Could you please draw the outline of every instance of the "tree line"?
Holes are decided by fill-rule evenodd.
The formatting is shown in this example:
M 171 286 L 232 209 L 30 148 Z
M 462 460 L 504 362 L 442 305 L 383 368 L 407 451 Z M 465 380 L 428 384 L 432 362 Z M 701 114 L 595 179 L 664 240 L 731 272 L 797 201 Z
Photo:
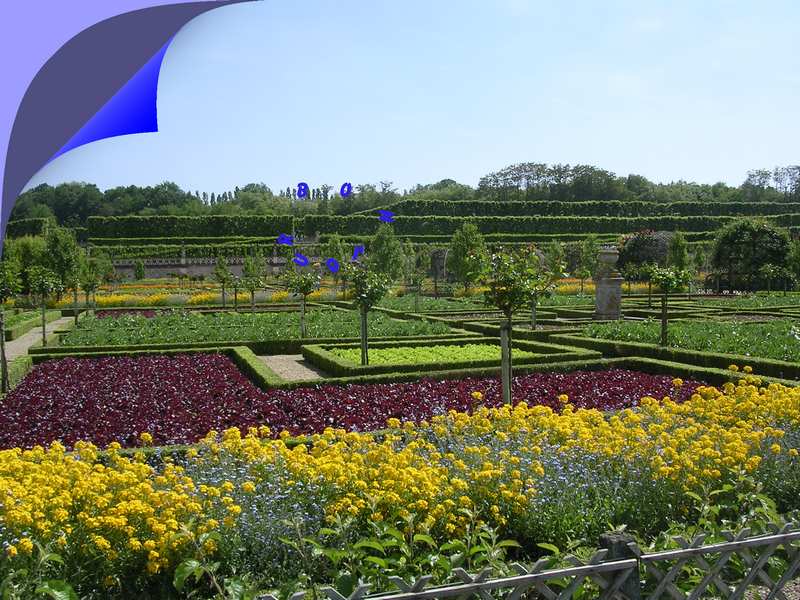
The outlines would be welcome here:
M 333 186 L 326 184 L 310 189 L 306 197 L 298 199 L 296 184 L 276 191 L 263 183 L 251 183 L 234 189 L 214 192 L 185 190 L 173 182 L 164 182 L 154 186 L 119 186 L 102 191 L 93 183 L 72 182 L 56 185 L 42 184 L 23 193 L 18 199 L 10 219 L 54 218 L 59 224 L 72 227 L 84 226 L 89 216 L 166 215 L 288 215 L 303 216 L 308 214 L 347 215 L 387 205 L 400 200 L 509 201 L 638 201 L 664 203 L 685 202 L 800 202 L 800 165 L 750 171 L 741 186 L 730 186 L 724 183 L 710 185 L 680 181 L 666 184 L 655 183 L 640 175 L 618 176 L 610 171 L 589 165 L 550 165 L 542 163 L 519 163 L 485 175 L 476 188 L 447 179 L 428 185 L 419 184 L 408 190 L 398 191 L 391 181 L 354 185 L 352 194 L 343 198 Z

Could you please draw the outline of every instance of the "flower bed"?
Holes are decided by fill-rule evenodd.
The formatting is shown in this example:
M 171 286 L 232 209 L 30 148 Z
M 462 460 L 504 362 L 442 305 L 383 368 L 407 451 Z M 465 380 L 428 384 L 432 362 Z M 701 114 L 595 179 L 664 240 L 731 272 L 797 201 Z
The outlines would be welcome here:
M 705 320 L 701 321 L 677 321 L 669 324 L 668 337 L 668 345 L 693 350 L 742 355 L 794 362 L 800 362 L 800 333 L 794 320 L 780 320 L 758 323 L 717 322 Z M 653 321 L 640 322 L 620 321 L 592 324 L 586 327 L 585 334 L 591 337 L 622 341 L 658 344 L 660 337 L 660 323 Z
M 613 525 L 624 524 L 648 544 L 666 527 L 691 537 L 700 531 L 679 528 L 701 520 L 705 533 L 746 526 L 761 534 L 775 514 L 771 501 L 783 512 L 800 508 L 800 389 L 774 385 L 766 389 L 755 380 L 713 388 L 699 388 L 685 404 L 645 399 L 637 409 L 609 415 L 596 410 L 576 410 L 568 403 L 560 414 L 545 407 L 522 405 L 438 416 L 425 425 L 390 423 L 399 429 L 382 437 L 331 430 L 293 449 L 279 440 L 265 441 L 268 431 L 212 433 L 178 465 L 120 456 L 114 446 L 102 461 L 93 447 L 82 443 L 73 456 L 57 445 L 49 450 L 0 452 L 0 516 L 1 578 L 18 586 L 19 597 L 33 597 L 37 581 L 45 577 L 72 585 L 80 597 L 183 597 L 191 591 L 204 598 L 212 595 L 207 577 L 187 579 L 182 595 L 173 586 L 177 570 L 187 574 L 202 564 L 218 563 L 219 584 L 232 587 L 243 576 L 258 590 L 292 589 L 334 582 L 343 593 L 348 581 L 364 580 L 376 592 L 390 589 L 381 560 L 406 580 L 431 572 L 434 584 L 451 576 L 454 565 L 477 572 L 491 550 L 491 567 L 510 569 L 511 558 L 496 540 L 509 537 L 520 543 L 512 559 L 531 563 L 549 543 L 563 550 L 576 539 L 593 548 L 597 534 Z M 43 562 L 36 544 L 65 558 Z M 180 569 L 183 560 L 199 561 Z M 327 551 L 313 552 L 316 543 Z
M 277 312 L 241 313 L 234 312 L 200 313 L 181 311 L 164 312 L 151 318 L 135 315 L 128 315 L 115 319 L 84 319 L 76 328 L 61 338 L 62 345 L 75 346 L 119 345 L 165 343 L 185 343 L 246 340 L 295 339 L 299 337 L 299 311 L 293 310 Z M 359 331 L 358 314 L 353 311 L 320 309 L 307 312 L 307 334 L 309 338 L 357 337 Z M 369 330 L 372 337 L 435 335 L 449 332 L 449 327 L 443 323 L 431 323 L 424 321 L 403 321 L 394 319 L 382 313 L 374 312 L 369 315 Z
M 194 442 L 210 430 L 268 424 L 276 433 L 284 429 L 294 434 L 322 432 L 327 426 L 363 431 L 383 428 L 390 417 L 418 422 L 451 410 L 468 411 L 475 403 L 473 392 L 481 393 L 485 406 L 501 406 L 500 381 L 495 378 L 436 381 L 431 379 L 408 383 L 312 387 L 264 392 L 253 385 L 223 354 L 204 354 L 95 358 L 69 358 L 41 363 L 5 398 L 0 417 L 0 448 L 27 447 L 59 440 L 70 446 L 80 439 L 103 445 L 114 441 L 130 447 L 140 431 L 149 431 L 157 444 Z M 677 400 L 686 400 L 698 384 L 689 381 L 675 391 L 671 378 L 623 370 L 522 375 L 514 379 L 514 400 L 558 409 L 562 404 L 557 397 L 566 393 L 575 407 L 611 410 L 635 405 L 643 395 L 661 396 L 674 392 Z
M 443 345 L 409 346 L 390 348 L 372 348 L 369 354 L 370 364 L 377 365 L 404 364 L 435 364 L 453 361 L 463 361 L 500 360 L 500 346 L 492 344 L 465 344 L 461 345 Z M 355 364 L 360 363 L 361 348 L 334 348 L 328 351 L 340 358 Z M 514 358 L 519 359 L 536 357 L 536 353 L 514 348 L 512 353 Z
M 152 318 L 164 311 L 158 311 L 150 309 L 123 309 L 119 310 L 97 310 L 94 315 L 97 319 L 112 318 L 118 318 L 124 316 L 136 316 L 146 318 Z

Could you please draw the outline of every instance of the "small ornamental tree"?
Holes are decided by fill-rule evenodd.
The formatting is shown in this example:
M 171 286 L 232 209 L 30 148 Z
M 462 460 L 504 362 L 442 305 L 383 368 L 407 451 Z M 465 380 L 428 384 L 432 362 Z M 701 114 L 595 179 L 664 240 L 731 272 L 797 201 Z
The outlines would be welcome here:
M 263 274 L 264 271 L 263 262 L 259 256 L 246 256 L 244 260 L 243 269 L 243 273 L 241 281 L 241 286 L 250 293 L 251 305 L 251 312 L 255 312 L 255 291 L 264 287 Z
M 529 247 L 525 254 L 529 280 L 531 315 L 531 329 L 535 331 L 537 324 L 537 312 L 538 304 L 541 298 L 549 296 L 555 288 L 558 280 L 564 276 L 563 270 L 564 266 L 557 256 L 551 256 L 552 262 L 542 261 L 533 248 Z
M 144 263 L 141 259 L 137 259 L 134 265 L 134 279 L 138 281 L 145 278 L 145 270 Z
M 331 234 L 322 247 L 322 256 L 327 259 L 332 258 L 336 260 L 341 266 L 347 259 L 345 247 L 341 240 L 341 237 L 337 234 Z M 338 270 L 332 274 L 335 289 L 337 287 L 341 278 L 341 274 Z M 345 285 L 341 291 L 344 292 Z
M 215 263 L 215 267 L 211 276 L 221 285 L 221 295 L 223 308 L 226 308 L 226 290 L 232 284 L 233 276 L 227 263 L 226 257 L 218 256 Z
M 86 310 L 89 309 L 90 296 L 95 294 L 101 283 L 101 273 L 102 265 L 99 264 L 97 259 L 88 257 L 81 261 L 78 277 L 80 287 L 84 293 Z
M 46 254 L 43 266 L 47 267 L 54 273 L 60 284 L 56 293 L 60 295 L 68 285 L 67 281 L 78 268 L 80 249 L 73 230 L 63 227 L 48 227 L 45 234 Z
M 545 261 L 544 261 L 546 269 L 547 269 L 554 273 L 562 273 L 565 269 L 566 256 L 564 244 L 562 242 L 554 241 L 547 244 L 544 251 Z
M 578 258 L 578 262 L 576 275 L 580 280 L 580 294 L 583 295 L 584 291 L 584 281 L 592 277 L 597 269 L 598 263 L 598 245 L 595 236 L 587 236 L 580 244 Z
M 367 260 L 370 270 L 376 273 L 384 275 L 392 282 L 397 281 L 403 274 L 404 254 L 402 244 L 396 236 L 393 228 L 389 223 L 384 223 L 379 226 L 375 236 L 370 245 Z
M 767 294 L 770 295 L 772 290 L 772 284 L 782 276 L 783 268 L 777 265 L 768 263 L 761 266 L 759 270 L 760 277 L 767 284 Z
M 517 253 L 508 253 L 501 249 L 491 256 L 489 267 L 486 278 L 488 289 L 485 293 L 485 304 L 498 308 L 504 314 L 504 320 L 501 324 L 501 374 L 503 397 L 504 403 L 511 404 L 512 364 L 511 358 L 512 346 L 511 334 L 512 330 L 512 317 L 515 312 L 525 307 L 530 300 L 532 292 L 532 273 L 527 257 Z
M 465 295 L 469 290 L 470 286 L 478 282 L 485 271 L 489 258 L 484 240 L 476 225 L 472 223 L 464 223 L 461 228 L 453 234 L 447 256 L 447 270 L 455 276 L 456 280 L 463 284 Z
M 653 269 L 658 267 L 655 263 L 643 263 L 638 269 L 637 277 L 645 280 L 648 284 L 648 308 L 652 308 L 652 287 L 653 283 L 652 278 L 652 273 Z
M 241 286 L 242 288 L 242 281 L 241 277 L 237 276 L 233 276 L 231 284 L 234 294 L 234 311 L 238 312 L 238 291 Z
M 414 291 L 414 312 L 419 313 L 419 303 L 422 287 L 431 265 L 431 255 L 428 248 L 424 247 L 416 252 L 413 265 L 409 277 L 409 281 Z
M 321 281 L 321 277 L 318 271 L 314 270 L 292 270 L 287 272 L 286 277 L 286 286 L 288 291 L 301 296 L 300 309 L 300 339 L 306 339 L 306 328 L 305 317 L 307 296 L 319 288 Z
M 47 346 L 46 333 L 46 304 L 47 300 L 51 295 L 60 293 L 63 289 L 61 282 L 56 274 L 49 269 L 39 266 L 33 266 L 29 272 L 29 278 L 32 293 L 37 297 L 40 303 L 41 313 L 42 346 Z
M 684 269 L 677 269 L 673 267 L 662 268 L 658 267 L 654 267 L 651 271 L 650 278 L 653 284 L 657 285 L 661 291 L 661 331 L 660 342 L 661 346 L 667 346 L 668 328 L 668 301 L 669 295 L 679 291 L 689 283 L 691 279 L 690 273 Z
M 689 259 L 688 244 L 685 237 L 680 231 L 676 231 L 670 240 L 667 252 L 667 265 L 680 270 L 685 270 L 689 268 Z
M 21 282 L 19 268 L 18 264 L 14 261 L 5 260 L 0 263 L 0 369 L 1 373 L 0 380 L 0 388 L 3 394 L 7 393 L 9 389 L 8 367 L 5 350 L 5 326 L 4 322 L 5 302 L 12 298 L 21 291 Z
M 72 303 L 74 322 L 77 326 L 78 318 L 78 294 L 80 283 L 80 269 L 85 258 L 82 253 L 79 256 L 79 261 L 76 263 L 75 268 L 68 273 L 65 278 L 65 284 L 67 289 L 72 291 Z
M 389 289 L 390 281 L 384 274 L 372 272 L 363 264 L 356 262 L 347 265 L 346 268 L 349 272 L 349 277 L 354 303 L 360 312 L 361 365 L 368 365 L 368 341 L 367 318 L 369 310 L 383 298 Z
M 627 263 L 623 268 L 621 272 L 622 277 L 626 282 L 628 286 L 628 294 L 632 294 L 632 283 L 639 279 L 641 271 L 640 270 L 640 265 L 633 263 Z

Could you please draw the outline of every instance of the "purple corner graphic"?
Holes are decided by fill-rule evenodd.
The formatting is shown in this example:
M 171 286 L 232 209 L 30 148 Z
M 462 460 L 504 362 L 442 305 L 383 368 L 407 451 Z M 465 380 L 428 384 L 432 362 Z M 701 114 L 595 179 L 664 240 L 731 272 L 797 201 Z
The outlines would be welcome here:
M 156 96 L 161 63 L 172 39 L 183 26 L 198 15 L 220 7 L 255 0 L 212 0 L 163 3 L 159 0 L 118 0 L 112 5 L 123 14 L 109 14 L 108 2 L 87 0 L 80 3 L 69 3 L 68 12 L 58 2 L 52 2 L 52 21 L 41 27 L 31 25 L 43 19 L 41 3 L 34 10 L 24 5 L 4 7 L 1 21 L 6 29 L 19 28 L 29 32 L 42 29 L 40 38 L 30 34 L 19 51 L 23 55 L 27 51 L 45 64 L 27 61 L 21 56 L 4 76 L 4 97 L 13 99 L 13 104 L 2 103 L 0 137 L 8 140 L 2 174 L 2 218 L 0 224 L 0 248 L 5 235 L 5 228 L 16 198 L 35 173 L 53 159 L 84 144 L 115 136 L 158 131 Z M 50 57 L 39 49 L 53 42 L 47 36 L 68 40 Z

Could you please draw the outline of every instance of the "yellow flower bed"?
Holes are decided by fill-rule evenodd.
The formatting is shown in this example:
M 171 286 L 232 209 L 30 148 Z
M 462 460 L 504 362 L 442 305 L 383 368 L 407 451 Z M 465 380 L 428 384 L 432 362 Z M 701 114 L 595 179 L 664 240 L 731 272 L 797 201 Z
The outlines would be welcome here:
M 287 291 L 276 291 L 271 294 L 270 299 L 271 302 L 283 302 L 287 301 L 290 295 Z
M 141 297 L 133 294 L 109 294 L 107 295 L 99 295 L 96 299 L 96 303 L 98 307 L 109 307 L 131 305 L 135 305 L 141 301 Z
M 216 303 L 219 299 L 219 295 L 215 293 L 209 292 L 195 294 L 189 297 L 186 304 L 193 305 L 199 305 L 212 304 Z
M 187 554 L 196 552 L 195 543 L 201 534 L 226 527 L 208 516 L 210 509 L 227 502 L 225 490 L 211 487 L 197 488 L 181 467 L 168 463 L 158 472 L 144 462 L 144 457 L 126 458 L 118 455 L 119 444 L 111 444 L 105 465 L 98 462 L 97 448 L 89 444 L 79 442 L 71 455 L 57 442 L 46 450 L 39 447 L 27 451 L 13 450 L 0 452 L 0 488 L 3 492 L 0 508 L 0 522 L 14 543 L 6 545 L 6 556 L 24 561 L 33 549 L 32 540 L 58 552 L 67 549 L 73 559 L 99 573 L 99 578 L 141 568 L 152 574 L 171 569 Z M 212 543 L 203 550 L 210 552 L 214 549 Z
M 389 419 L 389 432 L 380 436 L 332 429 L 309 437 L 307 444 L 286 445 L 287 433 L 271 440 L 268 428 L 251 429 L 245 436 L 237 429 L 211 433 L 187 453 L 185 470 L 167 460 L 158 470 L 145 463 L 143 456 L 121 457 L 115 443 L 102 463 L 94 446 L 80 442 L 72 455 L 57 443 L 46 449 L 0 451 L 0 547 L 5 548 L 6 569 L 33 565 L 36 543 L 62 552 L 99 583 L 112 577 L 165 575 L 183 559 L 216 552 L 215 542 L 199 543 L 200 535 L 217 530 L 226 540 L 271 517 L 269 494 L 310 496 L 331 524 L 341 521 L 401 523 L 445 540 L 464 534 L 473 517 L 500 529 L 537 519 L 535 505 L 552 458 L 589 455 L 591 465 L 604 462 L 623 472 L 635 469 L 680 494 L 692 492 L 705 499 L 708 491 L 748 476 L 756 478 L 763 464 L 781 465 L 790 472 L 800 467 L 797 444 L 800 421 L 800 389 L 776 385 L 763 386 L 758 378 L 749 375 L 737 384 L 699 388 L 685 404 L 645 397 L 638 408 L 607 414 L 597 410 L 575 409 L 565 394 L 559 397 L 561 413 L 544 406 L 480 407 L 472 414 L 451 412 L 417 425 Z M 152 438 L 143 433 L 142 441 L 149 444 Z

